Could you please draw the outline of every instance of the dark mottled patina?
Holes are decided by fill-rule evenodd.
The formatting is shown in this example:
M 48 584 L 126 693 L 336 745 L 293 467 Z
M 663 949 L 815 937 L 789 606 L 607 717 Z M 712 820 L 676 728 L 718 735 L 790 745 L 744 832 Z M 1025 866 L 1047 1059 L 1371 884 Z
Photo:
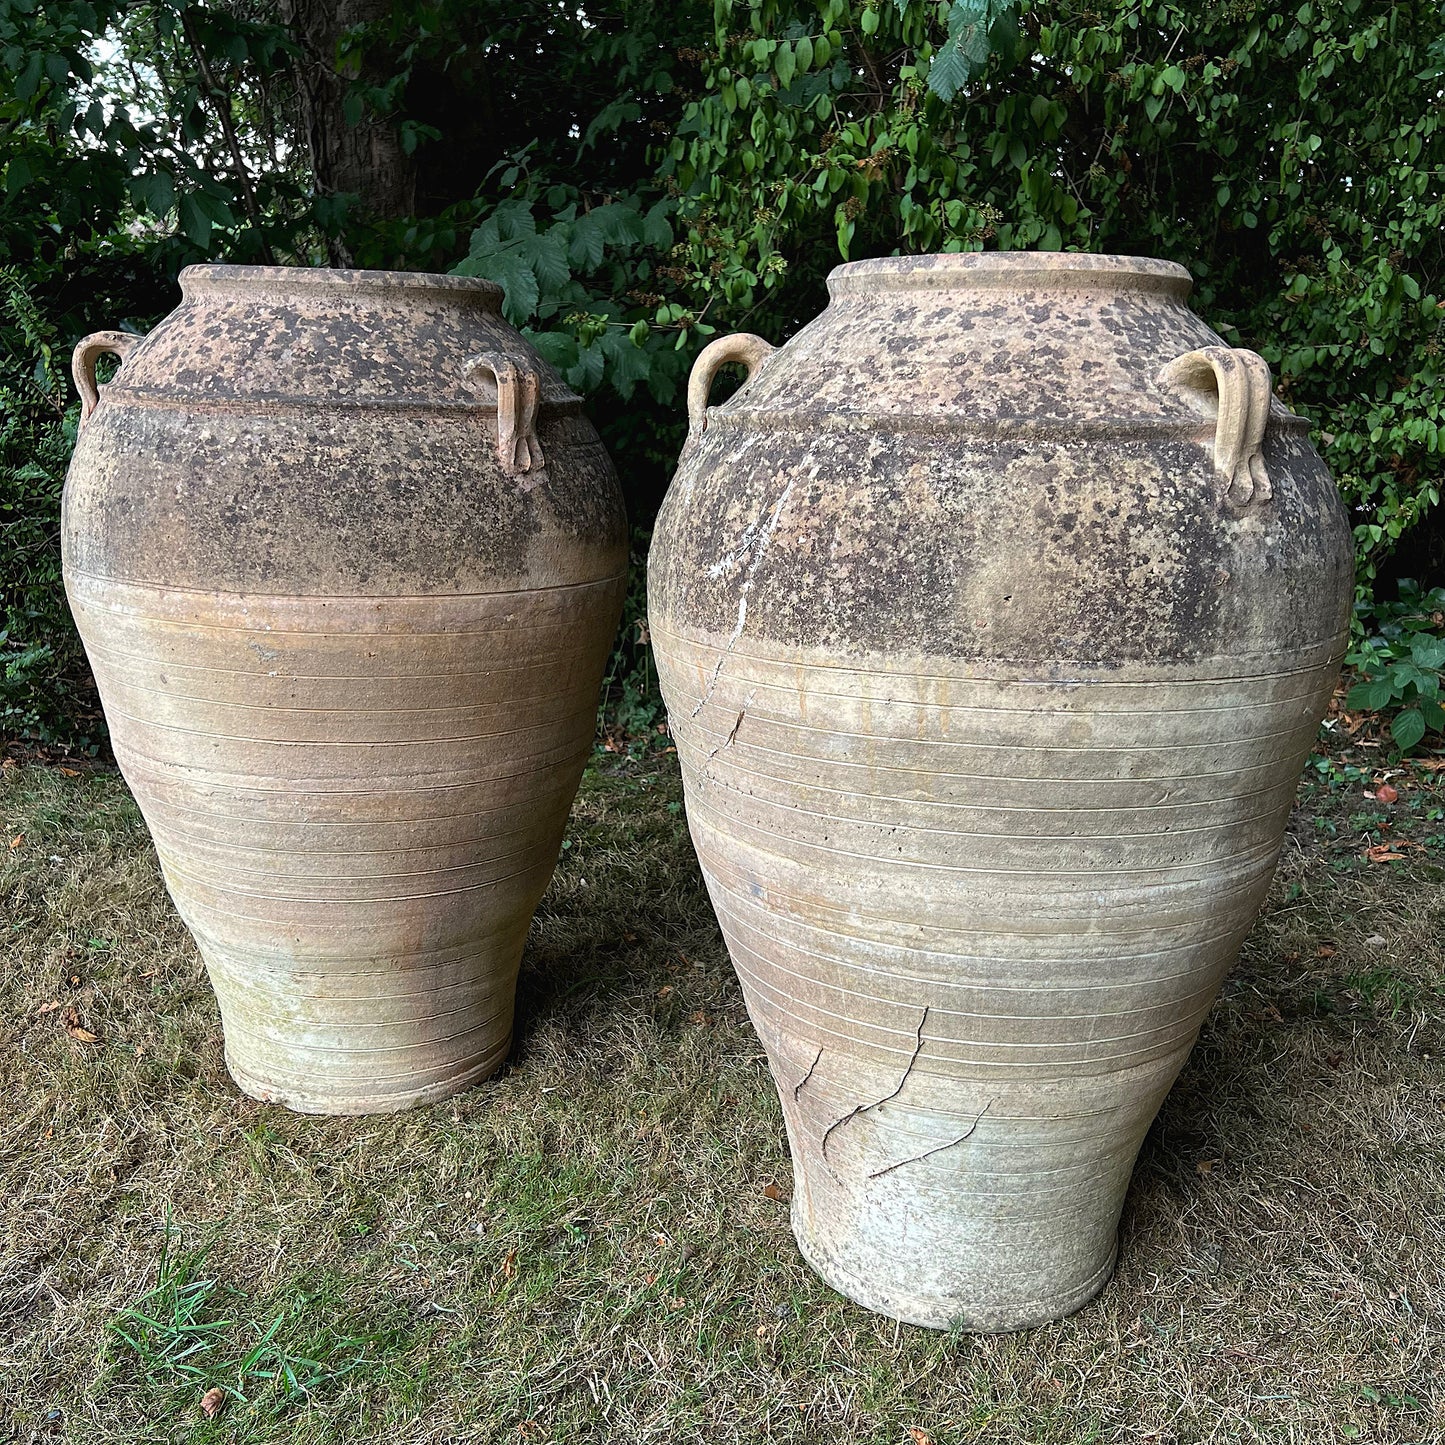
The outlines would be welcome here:
M 498 313 L 499 289 L 489 282 L 442 276 L 207 266 L 182 272 L 183 303 L 132 350 L 79 437 L 74 469 L 86 482 L 67 496 L 65 539 L 69 566 L 89 574 L 206 590 L 306 593 L 483 592 L 615 576 L 626 564 L 625 518 L 612 465 L 573 393 Z M 537 432 L 545 465 L 509 477 L 497 455 L 497 387 L 491 372 L 466 365 L 481 355 L 512 359 L 541 380 Z
M 1320 616 L 1320 598 L 1345 596 L 1352 562 L 1349 528 L 1337 491 L 1297 420 L 1276 403 L 1263 450 L 1275 496 L 1250 507 L 1232 505 L 1213 469 L 1213 421 L 1159 375 L 1181 353 L 1224 343 L 1184 305 L 1190 282 L 1182 269 L 1153 261 L 1106 269 L 1095 257 L 1022 258 L 1024 269 L 999 268 L 997 256 L 958 256 L 857 264 L 834 273 L 832 303 L 693 435 L 658 526 L 650 581 L 653 611 L 727 638 L 736 625 L 739 587 L 747 580 L 747 635 L 849 652 L 901 648 L 946 656 L 1103 662 L 1209 656 L 1285 638 L 1330 636 L 1340 618 Z

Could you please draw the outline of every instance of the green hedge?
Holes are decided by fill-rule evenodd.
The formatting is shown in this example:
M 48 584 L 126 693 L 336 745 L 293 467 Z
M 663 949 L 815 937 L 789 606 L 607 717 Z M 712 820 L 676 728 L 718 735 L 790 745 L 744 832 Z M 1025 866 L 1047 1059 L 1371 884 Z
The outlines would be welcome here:
M 79 411 L 64 371 L 64 354 L 53 326 L 42 316 L 17 275 L 0 270 L 0 738 L 16 737 L 95 752 L 104 734 L 95 694 L 63 594 L 58 515 L 66 467 L 74 444 Z

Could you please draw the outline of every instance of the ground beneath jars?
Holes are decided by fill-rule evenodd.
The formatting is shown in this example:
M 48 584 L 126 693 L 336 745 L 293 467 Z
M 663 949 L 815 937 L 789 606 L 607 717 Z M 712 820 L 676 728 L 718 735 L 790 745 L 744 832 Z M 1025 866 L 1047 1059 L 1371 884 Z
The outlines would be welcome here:
M 789 1172 L 779 1109 L 694 864 L 672 755 L 600 755 L 579 796 L 559 872 L 538 916 L 522 970 L 516 1049 L 503 1075 L 452 1100 L 400 1116 L 328 1121 L 246 1100 L 225 1075 L 218 1015 L 192 943 L 171 910 L 144 829 L 119 777 L 101 768 L 6 763 L 0 791 L 0 1440 L 302 1442 L 843 1442 L 855 1445 L 1075 1445 L 1081 1441 L 1435 1441 L 1445 1433 L 1445 1366 L 1436 1350 L 1445 1298 L 1445 774 L 1427 763 L 1390 769 L 1336 717 L 1334 750 L 1310 765 L 1271 900 L 1142 1153 L 1123 1221 L 1118 1275 L 1075 1318 L 1019 1336 L 956 1339 L 874 1317 L 830 1292 L 801 1262 L 788 1229 Z M 206 1390 L 227 1392 L 214 1420 L 200 1410 Z

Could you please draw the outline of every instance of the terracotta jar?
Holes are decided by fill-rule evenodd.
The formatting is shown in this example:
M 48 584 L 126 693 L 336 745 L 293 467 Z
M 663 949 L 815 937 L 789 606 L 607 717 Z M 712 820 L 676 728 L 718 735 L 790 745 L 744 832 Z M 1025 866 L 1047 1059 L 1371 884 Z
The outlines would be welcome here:
M 1268 368 L 1256 354 L 1230 348 L 1187 308 L 1188 273 L 1162 261 L 1111 256 L 991 254 L 870 260 L 834 271 L 828 309 L 776 353 L 756 336 L 718 340 L 698 357 L 690 391 L 691 432 L 651 547 L 649 619 L 701 866 L 782 1100 L 795 1171 L 793 1225 L 803 1253 L 828 1283 L 872 1309 L 918 1324 L 996 1331 L 1026 1327 L 1080 1308 L 1108 1279 L 1132 1161 L 1269 887 L 1297 780 L 1342 661 L 1351 591 L 1351 534 L 1337 493 L 1301 422 L 1272 398 Z M 743 361 L 750 379 L 724 406 L 706 408 L 713 373 L 726 361 Z
M 182 304 L 143 339 L 107 331 L 80 342 L 73 363 L 84 417 L 65 493 L 63 535 L 67 592 L 100 689 L 117 760 L 148 822 L 173 899 L 197 941 L 221 1005 L 229 1070 L 245 1092 L 307 1112 L 389 1111 L 443 1096 L 495 1070 L 509 1050 L 516 972 L 531 917 L 555 865 L 569 808 L 593 739 L 599 682 L 619 613 L 626 561 L 626 522 L 612 466 L 578 400 L 499 313 L 500 287 L 477 279 L 380 272 L 202 266 L 181 273 Z M 116 378 L 96 395 L 94 359 L 108 350 L 124 357 Z

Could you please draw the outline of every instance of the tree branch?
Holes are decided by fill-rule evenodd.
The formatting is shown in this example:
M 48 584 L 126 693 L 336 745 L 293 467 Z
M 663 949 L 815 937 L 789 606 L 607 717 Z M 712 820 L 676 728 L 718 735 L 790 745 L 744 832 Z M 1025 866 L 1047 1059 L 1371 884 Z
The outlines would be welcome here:
M 231 111 L 231 93 L 217 84 L 194 31 L 189 10 L 182 10 L 181 23 L 188 45 L 197 65 L 203 86 L 215 109 L 235 168 L 245 210 L 257 239 L 260 255 L 265 264 L 275 265 L 275 258 L 266 237 L 257 200 L 238 140 Z

